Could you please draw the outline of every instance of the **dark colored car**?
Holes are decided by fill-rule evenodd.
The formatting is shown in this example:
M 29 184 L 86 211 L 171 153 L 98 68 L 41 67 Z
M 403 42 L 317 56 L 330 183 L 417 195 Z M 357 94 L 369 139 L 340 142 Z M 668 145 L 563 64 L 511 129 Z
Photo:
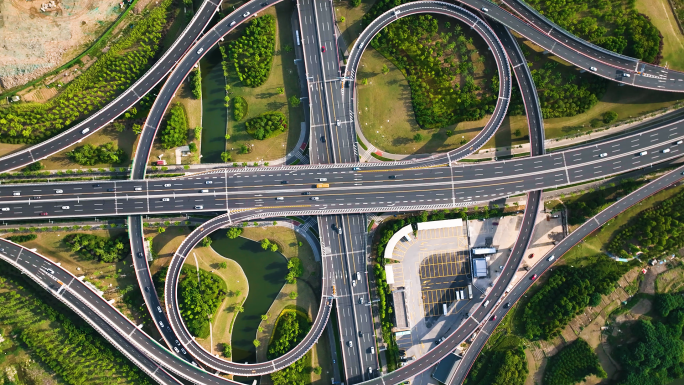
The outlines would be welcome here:
M 280 184 L 288 184 L 289 182 L 285 180 L 280 182 L 282 183 Z
M 116 190 L 113 188 L 108 188 L 107 191 L 109 192 L 113 192 Z
M 137 255 L 139 258 L 143 258 L 143 256 L 144 256 L 142 252 L 138 252 Z
M 324 136 L 320 136 L 322 137 L 320 138 L 322 143 L 326 143 L 326 140 Z
M 508 302 L 504 304 L 504 308 L 509 308 L 510 306 L 510 302 Z
M 93 187 L 101 187 L 101 185 L 99 184 L 94 184 Z
M 303 193 L 301 194 L 303 195 L 311 195 L 311 192 L 307 191 Z
M 147 285 L 144 289 L 145 291 L 149 293 L 150 291 L 150 289 Z
M 529 255 L 528 258 L 531 259 L 534 257 L 534 253 L 533 253 Z
M 396 179 L 396 175 L 391 175 L 390 174 L 389 179 Z
M 268 5 L 269 3 L 268 2 L 264 2 L 260 4 L 262 5 L 260 6 L 264 7 Z

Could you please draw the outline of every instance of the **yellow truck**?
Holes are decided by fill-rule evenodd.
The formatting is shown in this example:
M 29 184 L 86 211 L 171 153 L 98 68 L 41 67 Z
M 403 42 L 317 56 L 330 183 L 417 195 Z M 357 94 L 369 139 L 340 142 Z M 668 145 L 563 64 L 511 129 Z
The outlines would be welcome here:
M 316 188 L 328 188 L 329 186 L 329 184 L 327 183 L 318 183 L 317 185 L 316 183 Z

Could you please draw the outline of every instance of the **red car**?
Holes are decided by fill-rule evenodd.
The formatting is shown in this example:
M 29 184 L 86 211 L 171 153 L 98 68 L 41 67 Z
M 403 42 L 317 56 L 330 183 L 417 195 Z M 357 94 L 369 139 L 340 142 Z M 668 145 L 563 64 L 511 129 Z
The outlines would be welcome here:
M 534 280 L 537 278 L 537 275 L 535 274 L 529 279 Z
M 47 212 L 43 212 L 39 215 L 43 216 L 47 216 L 49 214 Z
M 494 316 L 492 316 L 490 320 L 493 321 L 494 321 L 498 318 L 497 317 L 495 314 Z
M 533 253 L 529 255 L 528 258 L 531 259 L 535 256 L 534 255 Z
M 322 46 L 322 52 L 326 52 L 326 50 L 325 46 Z

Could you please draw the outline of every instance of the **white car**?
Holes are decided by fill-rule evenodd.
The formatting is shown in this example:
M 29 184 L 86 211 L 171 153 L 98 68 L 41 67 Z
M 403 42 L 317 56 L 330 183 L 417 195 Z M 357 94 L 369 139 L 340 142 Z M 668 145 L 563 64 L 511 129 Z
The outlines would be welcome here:
M 664 149 L 663 148 L 662 153 L 669 153 L 670 151 L 670 149 L 668 148 Z
M 206 189 L 202 189 L 201 191 L 200 189 L 200 193 L 207 193 L 210 191 Z
M 639 156 L 643 156 L 648 154 L 648 153 L 647 151 L 643 151 L 639 153 Z
M 232 21 L 229 25 L 231 27 L 235 25 L 236 23 L 236 21 Z
M 488 12 L 488 9 L 486 7 L 482 7 L 481 10 L 484 12 Z
M 13 196 L 19 196 L 22 194 L 19 192 L 13 192 Z
M 62 211 L 63 210 L 67 210 L 70 209 L 70 206 L 61 206 Z
M 623 73 L 623 77 L 624 77 L 628 78 L 632 76 L 628 73 Z
M 677 144 L 678 145 L 683 143 L 684 141 L 680 140 L 679 140 L 674 144 Z
M 214 181 L 209 180 L 205 181 L 205 184 L 213 184 L 213 182 Z
M 596 72 L 597 72 L 597 68 L 592 66 L 591 68 L 590 66 L 590 70 Z
M 82 130 L 81 133 L 84 134 L 88 133 L 90 131 L 89 128 L 86 128 Z
M 142 191 L 142 187 L 134 187 L 134 190 L 137 191 Z
M 199 48 L 197 51 L 197 53 L 198 55 L 202 53 L 203 52 L 203 48 Z
M 284 197 L 276 197 L 276 201 L 277 200 L 281 201 L 284 200 Z
M 316 201 L 320 200 L 319 199 L 319 197 L 312 197 L 309 199 Z
M 8 207 L 4 207 L 0 210 L 5 211 L 10 211 L 10 208 Z
M 598 156 L 602 158 L 607 156 L 609 154 L 605 153 L 602 153 Z
M 203 205 L 198 205 L 194 206 L 194 209 L 199 210 L 203 209 Z
M 553 261 L 555 258 L 554 254 L 553 256 L 552 254 L 548 259 L 548 261 Z
M 63 190 L 59 189 L 55 190 L 55 193 L 58 194 L 62 194 L 63 192 Z
M 243 18 L 245 18 L 249 16 L 250 14 L 250 12 L 248 11 L 243 14 Z
M 171 187 L 171 184 L 167 183 L 168 184 L 164 184 L 164 187 Z
M 171 200 L 168 198 L 162 198 L 161 201 L 164 202 L 168 202 Z

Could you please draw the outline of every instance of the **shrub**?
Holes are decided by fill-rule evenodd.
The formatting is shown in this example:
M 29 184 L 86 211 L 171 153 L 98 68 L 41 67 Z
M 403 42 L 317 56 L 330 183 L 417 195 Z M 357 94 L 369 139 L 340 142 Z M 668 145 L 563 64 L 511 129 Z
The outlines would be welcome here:
M 22 243 L 30 241 L 37 239 L 37 235 L 35 234 L 28 234 L 24 235 L 19 235 L 11 236 L 7 237 L 7 239 L 13 242 L 18 243 Z
M 603 121 L 605 124 L 609 124 L 618 119 L 618 114 L 615 112 L 613 111 L 608 111 L 603 114 Z
M 109 142 L 99 146 L 95 146 L 88 144 L 78 147 L 71 151 L 66 153 L 69 159 L 81 165 L 91 166 L 97 164 L 116 164 L 125 162 L 127 158 L 126 154 L 123 149 L 117 148 L 113 143 Z

